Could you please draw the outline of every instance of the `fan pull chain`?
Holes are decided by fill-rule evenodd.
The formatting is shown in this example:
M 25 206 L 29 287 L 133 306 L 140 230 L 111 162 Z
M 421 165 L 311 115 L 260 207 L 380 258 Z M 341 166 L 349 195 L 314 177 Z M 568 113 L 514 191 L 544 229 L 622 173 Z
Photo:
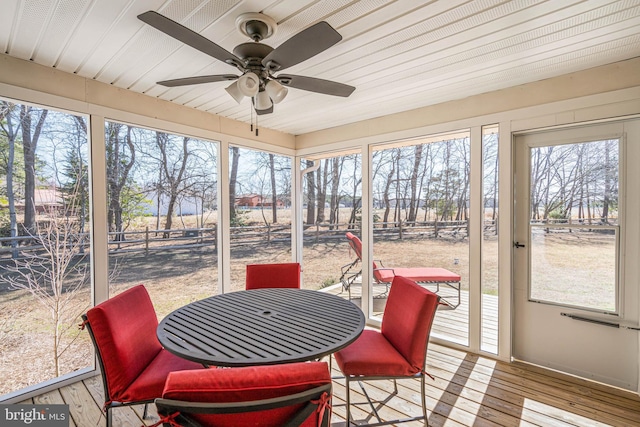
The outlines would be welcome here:
M 253 124 L 253 108 L 251 104 L 250 105 L 250 129 L 253 134 L 254 129 Z
M 255 135 L 257 136 L 259 135 L 258 124 L 258 115 L 256 111 L 256 124 Z

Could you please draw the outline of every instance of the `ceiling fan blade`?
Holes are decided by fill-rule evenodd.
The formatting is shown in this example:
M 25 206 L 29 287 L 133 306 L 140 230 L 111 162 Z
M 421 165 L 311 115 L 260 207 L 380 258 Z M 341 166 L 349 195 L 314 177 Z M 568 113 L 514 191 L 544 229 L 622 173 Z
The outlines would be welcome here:
M 287 40 L 270 53 L 262 60 L 262 64 L 273 71 L 281 70 L 290 67 L 306 60 L 320 53 L 342 40 L 342 36 L 326 22 L 322 21 L 298 33 Z
M 174 79 L 156 82 L 161 85 L 168 87 L 173 87 L 190 85 L 206 83 L 236 80 L 239 76 L 228 74 L 222 75 L 216 75 L 198 76 L 183 78 Z
M 200 51 L 221 61 L 231 65 L 242 64 L 241 60 L 233 54 L 229 52 L 212 41 L 204 37 L 190 29 L 154 11 L 148 11 L 138 15 L 139 19 L 160 31 Z
M 297 75 L 282 75 L 282 74 L 275 78 L 283 85 L 290 87 L 334 96 L 347 97 L 355 90 L 355 87 L 333 81 Z

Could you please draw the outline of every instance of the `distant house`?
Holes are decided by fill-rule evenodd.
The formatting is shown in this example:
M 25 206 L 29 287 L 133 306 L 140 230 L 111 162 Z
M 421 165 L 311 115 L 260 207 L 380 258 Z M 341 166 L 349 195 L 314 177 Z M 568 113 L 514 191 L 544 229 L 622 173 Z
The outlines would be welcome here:
M 270 197 L 263 198 L 262 196 L 255 194 L 249 194 L 236 197 L 235 201 L 235 205 L 239 207 L 251 208 L 262 207 L 272 207 L 272 202 Z M 284 207 L 284 201 L 277 199 L 276 204 L 276 208 L 280 208 Z
M 235 198 L 235 206 L 245 207 L 249 208 L 261 206 L 263 202 L 262 196 L 255 194 L 250 194 L 246 195 L 243 195 Z
M 63 194 L 56 186 L 51 186 L 46 188 L 36 188 L 34 192 L 34 202 L 36 213 L 41 214 L 49 212 L 53 210 L 60 211 L 64 209 Z M 15 206 L 17 213 L 24 213 L 25 209 L 25 199 L 16 200 Z M 9 208 L 5 205 L 1 205 L 2 208 Z
M 158 214 L 162 216 L 166 215 L 168 210 L 168 202 L 167 197 L 160 197 L 160 203 L 158 203 L 158 193 L 154 190 L 150 190 L 145 192 L 146 199 L 139 204 L 145 206 L 144 212 L 153 216 L 158 216 Z M 195 215 L 202 211 L 202 202 L 199 198 L 180 197 L 174 207 L 174 213 L 177 215 Z

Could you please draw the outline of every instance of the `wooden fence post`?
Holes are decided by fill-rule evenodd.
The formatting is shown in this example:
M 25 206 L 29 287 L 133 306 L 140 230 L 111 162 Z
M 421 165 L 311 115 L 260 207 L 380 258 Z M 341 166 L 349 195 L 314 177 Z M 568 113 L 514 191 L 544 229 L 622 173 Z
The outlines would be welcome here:
M 398 229 L 399 227 L 399 236 L 400 240 L 403 240 L 403 233 L 402 220 L 399 220 Z
M 319 223 L 316 222 L 316 230 L 315 243 L 318 243 L 319 241 Z
M 145 228 L 145 256 L 148 255 L 149 249 L 149 228 L 147 225 Z

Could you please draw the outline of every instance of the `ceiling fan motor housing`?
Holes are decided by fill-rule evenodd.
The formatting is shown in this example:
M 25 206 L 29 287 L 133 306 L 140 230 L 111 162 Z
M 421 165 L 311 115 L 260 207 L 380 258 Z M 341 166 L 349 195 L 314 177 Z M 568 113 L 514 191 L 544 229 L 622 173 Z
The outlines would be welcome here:
M 277 24 L 274 19 L 261 13 L 244 13 L 236 18 L 236 25 L 241 32 L 257 42 L 265 39 L 275 34 L 277 28 Z

